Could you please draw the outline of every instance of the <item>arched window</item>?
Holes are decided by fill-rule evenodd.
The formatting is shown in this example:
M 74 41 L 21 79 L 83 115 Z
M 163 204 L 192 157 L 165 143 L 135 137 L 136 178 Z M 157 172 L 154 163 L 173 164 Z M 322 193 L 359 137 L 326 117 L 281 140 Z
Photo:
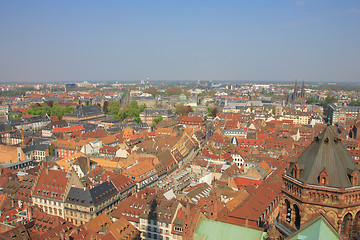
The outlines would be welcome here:
M 301 224 L 301 220 L 300 211 L 297 205 L 294 204 L 293 207 L 294 207 L 295 219 L 295 225 L 296 229 L 300 229 Z
M 341 228 L 341 234 L 345 236 L 350 237 L 352 225 L 352 215 L 349 213 L 347 213 L 344 217 Z
M 353 228 L 353 233 L 354 233 L 359 235 L 352 236 L 355 237 L 360 238 L 360 210 L 355 216 L 355 218 Z

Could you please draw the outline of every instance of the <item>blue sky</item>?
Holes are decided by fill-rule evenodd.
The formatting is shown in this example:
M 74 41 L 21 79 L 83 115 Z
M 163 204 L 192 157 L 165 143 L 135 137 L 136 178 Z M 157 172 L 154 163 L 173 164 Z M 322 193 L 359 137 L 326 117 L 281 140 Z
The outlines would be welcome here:
M 0 2 L 0 82 L 43 82 L 97 80 L 138 80 L 145 79 L 148 72 L 153 80 L 235 80 L 256 81 L 261 80 L 294 82 L 296 80 L 331 82 L 360 82 L 360 0 L 335 1 L 329 0 L 305 1 L 219 1 L 172 0 L 86 1 L 47 1 L 12 0 Z

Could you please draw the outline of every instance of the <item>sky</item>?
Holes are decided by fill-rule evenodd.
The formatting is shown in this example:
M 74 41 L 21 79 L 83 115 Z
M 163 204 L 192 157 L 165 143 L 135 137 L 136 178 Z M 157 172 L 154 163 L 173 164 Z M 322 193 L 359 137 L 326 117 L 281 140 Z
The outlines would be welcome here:
M 149 73 L 150 79 L 163 81 L 182 80 L 278 81 L 333 82 L 360 82 L 360 0 L 335 1 L 331 0 L 306 0 L 300 1 L 282 0 L 265 1 L 197 0 L 109 0 L 103 1 L 81 0 L 72 1 L 26 0 L 0 1 L 0 82 L 36 83 L 91 81 L 141 81 Z

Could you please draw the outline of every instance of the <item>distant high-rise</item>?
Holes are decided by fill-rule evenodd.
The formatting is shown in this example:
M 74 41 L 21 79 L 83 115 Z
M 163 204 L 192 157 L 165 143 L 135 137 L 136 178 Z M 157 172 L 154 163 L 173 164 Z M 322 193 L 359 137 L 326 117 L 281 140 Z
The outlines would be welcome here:
M 147 79 L 146 84 L 149 89 L 149 74 L 147 74 Z

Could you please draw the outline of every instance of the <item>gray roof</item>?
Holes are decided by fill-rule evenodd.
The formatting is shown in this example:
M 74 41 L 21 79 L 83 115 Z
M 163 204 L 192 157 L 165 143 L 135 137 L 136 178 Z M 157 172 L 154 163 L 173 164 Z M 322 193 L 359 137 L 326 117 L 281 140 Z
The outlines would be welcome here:
M 325 128 L 325 129 L 311 144 L 301 155 L 296 162 L 300 170 L 298 179 L 299 181 L 314 185 L 319 185 L 319 175 L 325 170 L 328 176 L 327 185 L 329 187 L 342 188 L 352 187 L 349 176 L 355 171 L 360 172 L 355 162 L 334 132 L 330 125 Z M 285 175 L 292 176 L 293 171 L 295 164 L 293 164 Z
M 102 184 L 98 185 L 91 189 L 85 189 L 72 187 L 69 192 L 66 199 L 66 203 L 67 203 L 84 206 L 95 206 L 104 201 L 111 198 L 112 197 L 118 193 L 118 192 L 115 187 L 111 182 L 103 182 Z
M 78 109 L 74 112 L 66 115 L 66 116 L 77 117 L 81 117 L 94 116 L 99 115 L 104 113 L 95 105 L 91 105 L 89 106 L 83 106 Z
M 45 144 L 38 144 L 36 145 L 32 145 L 22 148 L 22 149 L 25 154 L 29 152 L 36 151 L 34 150 L 42 151 L 46 151 L 48 149 L 49 145 Z

